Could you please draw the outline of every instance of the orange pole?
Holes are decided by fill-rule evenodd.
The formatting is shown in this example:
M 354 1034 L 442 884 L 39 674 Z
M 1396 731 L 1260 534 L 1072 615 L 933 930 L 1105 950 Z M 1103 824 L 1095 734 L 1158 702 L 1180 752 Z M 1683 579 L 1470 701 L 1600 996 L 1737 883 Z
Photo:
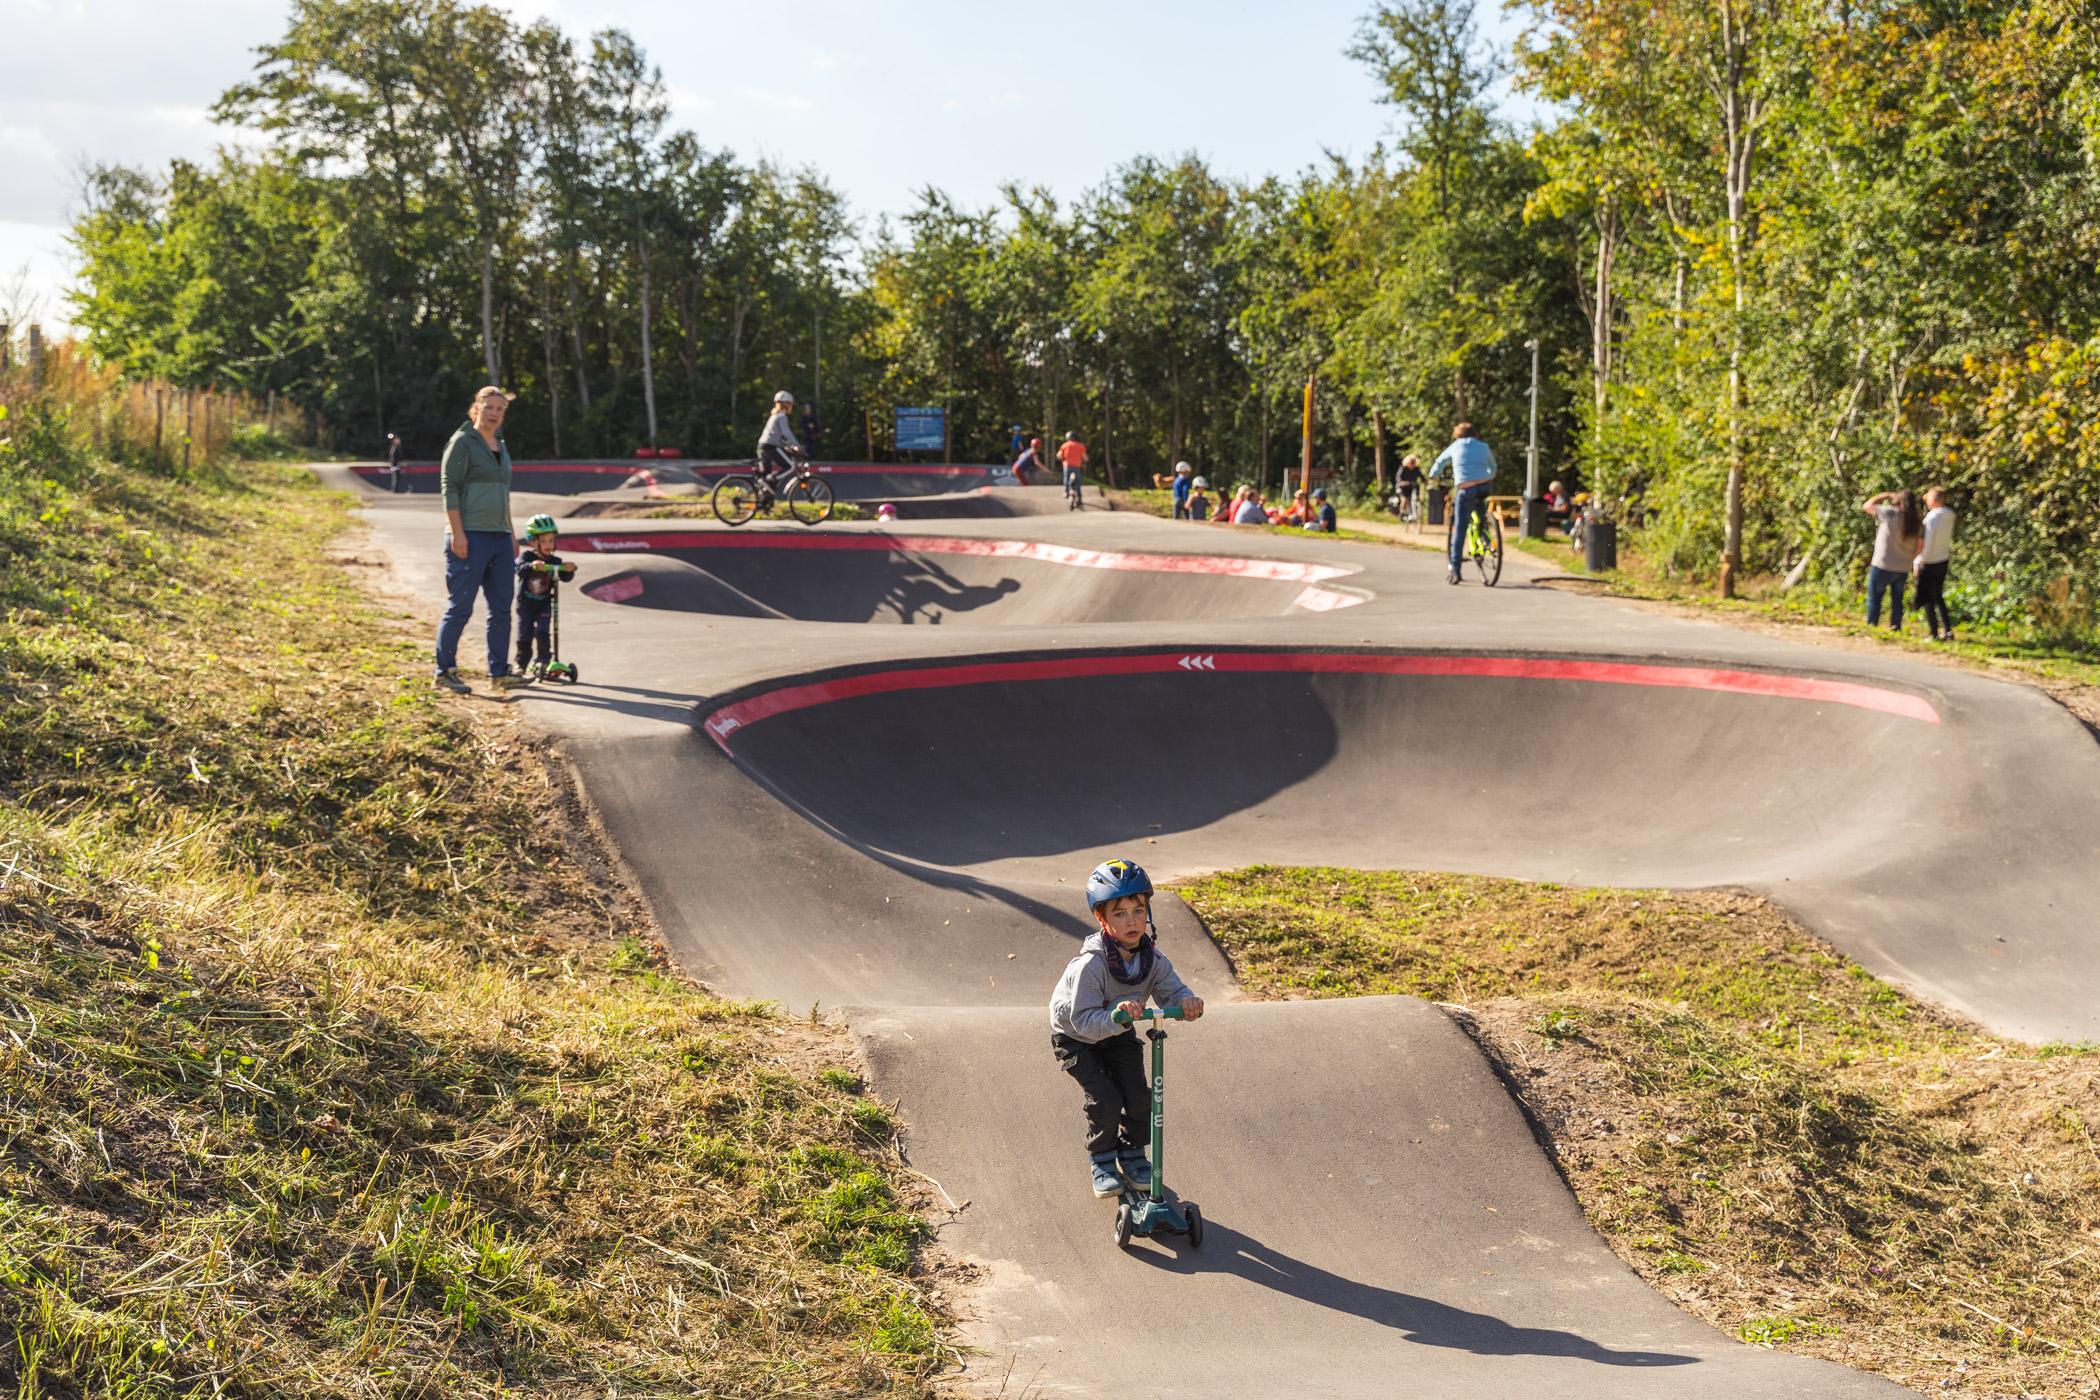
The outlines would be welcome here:
M 1309 490 L 1309 478 L 1313 452 L 1313 429 L 1316 388 L 1316 376 L 1309 376 L 1304 392 L 1301 452 L 1301 476 L 1299 491 Z

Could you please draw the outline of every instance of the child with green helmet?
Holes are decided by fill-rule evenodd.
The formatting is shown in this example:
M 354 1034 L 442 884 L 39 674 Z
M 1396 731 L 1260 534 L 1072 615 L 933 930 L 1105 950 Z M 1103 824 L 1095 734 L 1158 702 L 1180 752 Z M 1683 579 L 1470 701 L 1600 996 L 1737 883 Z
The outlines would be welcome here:
M 1137 863 L 1117 858 L 1097 866 L 1087 882 L 1087 904 L 1098 926 L 1068 965 L 1049 1002 L 1053 1051 L 1059 1065 L 1079 1083 L 1083 1094 L 1092 1190 L 1099 1198 L 1121 1194 L 1126 1180 L 1132 1189 L 1149 1189 L 1152 1175 L 1146 1154 L 1153 1098 L 1135 1029 L 1113 1021 L 1116 1010 L 1142 1015 L 1148 997 L 1160 1006 L 1179 1006 L 1191 1022 L 1203 1014 L 1203 1001 L 1181 981 L 1166 956 L 1157 949 L 1150 908 L 1154 885 Z
M 520 552 L 516 566 L 519 585 L 516 598 L 517 630 L 517 666 L 520 675 L 528 680 L 543 678 L 551 653 L 551 615 L 556 577 L 565 582 L 574 577 L 575 564 L 561 560 L 554 552 L 559 530 L 552 516 L 544 513 L 533 516 L 525 529 L 527 548 Z

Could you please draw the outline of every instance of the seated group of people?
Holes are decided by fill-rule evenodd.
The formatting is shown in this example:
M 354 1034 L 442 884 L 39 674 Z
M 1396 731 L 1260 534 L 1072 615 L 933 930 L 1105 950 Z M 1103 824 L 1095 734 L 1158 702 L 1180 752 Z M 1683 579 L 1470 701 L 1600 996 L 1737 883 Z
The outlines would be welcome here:
M 1213 507 L 1206 478 L 1195 476 L 1184 491 L 1177 491 L 1176 518 L 1232 524 L 1277 525 L 1329 533 L 1336 532 L 1336 513 L 1323 488 L 1296 491 L 1289 502 L 1279 509 L 1271 506 L 1258 488 L 1243 483 L 1228 500 L 1221 496 Z

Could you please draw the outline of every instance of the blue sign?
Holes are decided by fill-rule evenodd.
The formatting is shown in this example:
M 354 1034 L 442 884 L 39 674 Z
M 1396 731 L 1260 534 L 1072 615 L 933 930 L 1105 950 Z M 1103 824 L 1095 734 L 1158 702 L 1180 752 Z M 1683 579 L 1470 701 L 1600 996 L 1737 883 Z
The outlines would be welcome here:
M 895 407 L 894 412 L 895 448 L 900 451 L 941 451 L 946 447 L 945 409 L 938 407 Z

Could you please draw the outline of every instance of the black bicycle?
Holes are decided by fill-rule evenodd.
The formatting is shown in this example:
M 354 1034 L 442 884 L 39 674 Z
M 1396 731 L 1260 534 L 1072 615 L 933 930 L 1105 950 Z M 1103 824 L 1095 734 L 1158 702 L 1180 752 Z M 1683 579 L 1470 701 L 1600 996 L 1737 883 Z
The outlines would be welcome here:
M 775 504 L 785 502 L 790 516 L 809 527 L 828 521 L 835 505 L 832 485 L 815 475 L 807 460 L 798 463 L 776 487 L 777 473 L 765 473 L 755 461 L 753 471 L 726 476 L 715 486 L 711 500 L 716 518 L 728 526 L 739 526 L 770 511 Z

